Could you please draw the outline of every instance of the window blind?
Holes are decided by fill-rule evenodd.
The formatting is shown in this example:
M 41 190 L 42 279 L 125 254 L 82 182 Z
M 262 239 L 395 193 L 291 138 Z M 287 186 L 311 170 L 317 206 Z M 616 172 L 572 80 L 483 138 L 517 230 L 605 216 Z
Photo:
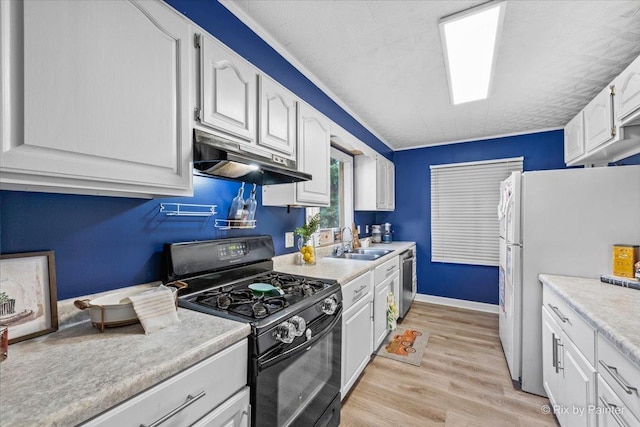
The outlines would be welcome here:
M 522 172 L 523 157 L 487 161 L 430 166 L 431 182 L 431 234 L 432 262 L 440 262 L 495 266 L 499 265 L 499 223 L 497 212 L 500 196 L 500 182 L 507 178 L 513 171 Z

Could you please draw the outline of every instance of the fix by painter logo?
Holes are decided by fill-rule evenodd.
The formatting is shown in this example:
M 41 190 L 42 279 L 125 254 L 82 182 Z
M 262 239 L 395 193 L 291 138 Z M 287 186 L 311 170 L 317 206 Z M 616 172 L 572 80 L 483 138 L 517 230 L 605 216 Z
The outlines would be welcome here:
M 541 405 L 541 412 L 544 414 L 554 413 L 556 415 L 574 415 L 581 416 L 587 414 L 593 414 L 600 415 L 611 414 L 622 415 L 624 411 L 623 407 L 610 405 L 605 407 L 606 406 L 589 405 L 585 407 L 573 405 L 569 406 L 559 405 Z

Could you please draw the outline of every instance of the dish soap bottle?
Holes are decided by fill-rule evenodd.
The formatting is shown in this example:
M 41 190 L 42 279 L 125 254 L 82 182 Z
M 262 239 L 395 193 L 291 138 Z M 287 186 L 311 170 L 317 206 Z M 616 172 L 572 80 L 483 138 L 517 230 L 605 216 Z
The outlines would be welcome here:
M 241 220 L 244 208 L 245 203 L 243 197 L 244 187 L 245 183 L 243 181 L 241 186 L 236 197 L 232 201 L 229 211 L 228 218 L 230 220 Z
M 252 225 L 252 221 L 254 221 L 256 209 L 257 209 L 256 192 L 256 188 L 257 186 L 254 182 L 250 195 L 249 199 L 245 202 L 245 208 L 247 211 L 247 225 Z

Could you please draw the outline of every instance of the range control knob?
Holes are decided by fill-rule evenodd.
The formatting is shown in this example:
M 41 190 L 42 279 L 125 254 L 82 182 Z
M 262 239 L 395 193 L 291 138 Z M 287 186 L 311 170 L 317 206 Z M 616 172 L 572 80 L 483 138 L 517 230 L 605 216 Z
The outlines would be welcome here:
M 306 322 L 303 317 L 298 316 L 294 316 L 288 321 L 294 326 L 295 330 L 294 335 L 297 336 L 301 336 L 305 333 L 306 327 Z
M 329 315 L 333 315 L 336 311 L 338 304 L 336 298 L 333 296 L 330 297 L 325 299 L 321 304 L 321 311 L 325 314 Z
M 290 343 L 294 340 L 296 332 L 295 326 L 291 322 L 285 321 L 276 327 L 275 336 L 277 340 L 286 344 Z

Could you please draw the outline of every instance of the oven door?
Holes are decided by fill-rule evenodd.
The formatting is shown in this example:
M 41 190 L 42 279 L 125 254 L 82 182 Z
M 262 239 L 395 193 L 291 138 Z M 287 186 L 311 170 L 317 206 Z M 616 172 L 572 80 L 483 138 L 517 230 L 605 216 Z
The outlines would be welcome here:
M 307 427 L 316 426 L 321 427 L 338 426 L 340 418 L 341 336 L 341 309 L 332 316 L 324 316 L 307 327 L 311 330 L 311 338 L 301 337 L 289 345 L 279 348 L 260 357 L 255 361 L 252 391 L 255 397 L 253 411 L 253 426 L 302 426 Z

